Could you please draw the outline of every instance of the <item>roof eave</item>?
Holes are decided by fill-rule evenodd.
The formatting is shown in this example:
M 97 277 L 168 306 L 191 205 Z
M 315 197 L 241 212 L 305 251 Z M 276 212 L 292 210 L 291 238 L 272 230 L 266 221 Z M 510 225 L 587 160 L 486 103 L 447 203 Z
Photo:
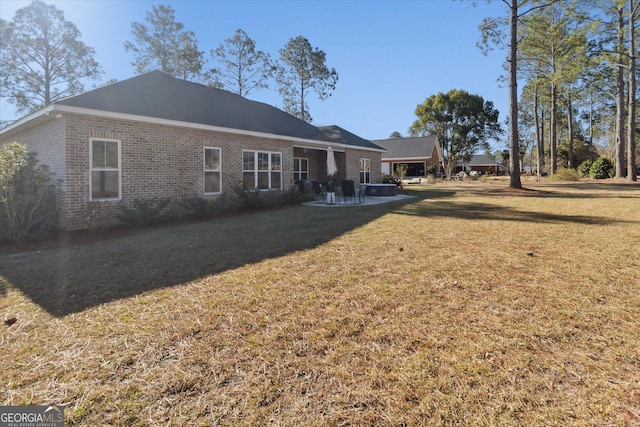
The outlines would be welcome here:
M 49 115 L 53 112 L 87 115 L 121 120 L 125 120 L 172 126 L 184 127 L 193 129 L 213 131 L 257 137 L 283 140 L 325 147 L 329 146 L 380 152 L 386 151 L 373 148 L 356 146 L 329 141 L 303 138 L 299 137 L 238 129 L 210 125 L 198 123 L 181 121 L 161 118 L 108 111 L 72 106 L 57 104 L 52 104 L 15 122 L 0 131 L 0 135 L 10 132 L 40 117 Z
M 0 135 L 10 134 L 17 129 L 39 118 L 48 116 L 56 109 L 56 105 L 51 104 L 37 111 L 27 115 L 22 118 L 17 120 L 11 124 L 1 129 L 0 130 Z
M 383 156 L 382 161 L 395 161 L 400 162 L 407 161 L 428 160 L 433 158 L 433 156 L 416 156 L 414 157 L 384 157 Z

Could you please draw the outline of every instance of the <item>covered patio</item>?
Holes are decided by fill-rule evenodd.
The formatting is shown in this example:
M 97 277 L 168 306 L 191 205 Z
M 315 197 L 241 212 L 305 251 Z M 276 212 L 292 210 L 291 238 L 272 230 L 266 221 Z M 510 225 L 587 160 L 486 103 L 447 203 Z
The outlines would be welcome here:
M 330 177 L 327 171 L 327 159 L 329 146 L 322 149 L 303 147 L 294 147 L 294 180 L 305 180 L 316 181 L 324 185 L 332 178 L 335 180 L 343 180 L 347 179 L 346 172 L 346 154 L 344 149 L 331 147 L 333 152 L 337 168 L 337 172 Z

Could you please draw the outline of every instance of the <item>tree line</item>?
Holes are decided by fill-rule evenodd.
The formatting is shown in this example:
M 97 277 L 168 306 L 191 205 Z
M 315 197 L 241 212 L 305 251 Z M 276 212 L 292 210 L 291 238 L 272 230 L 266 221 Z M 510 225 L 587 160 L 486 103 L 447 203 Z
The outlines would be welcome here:
M 611 158 L 615 165 L 615 177 L 637 181 L 636 108 L 637 87 L 636 82 L 636 21 L 639 13 L 637 0 L 501 0 L 508 6 L 509 16 L 486 18 L 481 25 L 482 40 L 478 45 L 485 51 L 498 47 L 509 48 L 506 67 L 509 71 L 510 99 L 509 130 L 509 154 L 512 172 L 511 187 L 520 187 L 518 174 L 522 166 L 521 159 L 530 152 L 536 163 L 537 173 L 556 173 L 559 167 L 574 168 L 585 162 L 593 162 L 595 154 Z M 519 81 L 523 83 L 519 99 L 517 87 Z
M 500 78 L 509 85 L 508 149 L 500 152 L 500 157 L 508 163 L 510 174 L 510 188 L 521 188 L 520 174 L 524 167 L 525 157 L 536 162 L 535 169 L 538 175 L 557 173 L 559 168 L 588 170 L 596 156 L 610 159 L 614 165 L 614 177 L 637 181 L 636 71 L 637 67 L 636 23 L 639 11 L 639 0 L 502 0 L 510 13 L 503 16 L 487 18 L 480 24 L 481 40 L 477 45 L 486 53 L 496 48 L 509 50 L 505 65 L 508 75 Z M 433 95 L 415 108 L 416 119 L 408 131 L 414 136 L 429 134 L 439 137 L 445 159 L 445 171 L 449 174 L 457 161 L 466 160 L 476 151 L 488 148 L 488 139 L 496 139 L 503 132 L 497 122 L 497 113 L 490 102 L 460 89 Z M 518 83 L 523 83 L 522 89 L 518 91 Z M 397 131 L 391 137 L 401 136 Z
M 245 97 L 254 91 L 268 88 L 271 81 L 275 81 L 283 101 L 285 111 L 305 121 L 312 122 L 307 98 L 313 92 L 321 101 L 332 95 L 338 80 L 338 72 L 326 65 L 326 54 L 302 36 L 291 38 L 279 52 L 279 60 L 273 60 L 269 54 L 257 49 L 255 42 L 240 28 L 209 54 L 216 67 L 208 68 L 204 50 L 200 50 L 195 33 L 185 29 L 184 25 L 176 20 L 174 8 L 166 5 L 152 5 L 152 9 L 147 12 L 143 22 L 132 22 L 132 40 L 125 42 L 124 49 L 134 55 L 132 65 L 138 73 L 159 70 L 172 76 L 221 88 Z M 83 79 L 97 80 L 104 73 L 95 58 L 95 51 L 80 40 L 80 33 L 74 24 L 66 20 L 62 11 L 39 0 L 33 0 L 30 5 L 17 10 L 12 22 L 0 20 L 0 87 L 10 103 L 14 105 L 19 113 L 28 113 L 84 90 Z
M 559 167 L 575 168 L 600 156 L 610 157 L 615 166 L 615 177 L 637 181 L 636 108 L 637 87 L 636 80 L 637 58 L 636 27 L 640 0 L 502 0 L 509 10 L 505 16 L 486 18 L 480 26 L 482 37 L 479 45 L 485 52 L 499 47 L 509 50 L 505 65 L 510 92 L 508 128 L 508 155 L 511 187 L 521 188 L 520 174 L 525 156 L 535 160 L 537 174 L 555 174 Z M 326 54 L 302 36 L 292 38 L 279 52 L 278 61 L 256 47 L 255 42 L 241 29 L 208 53 L 216 67 L 208 67 L 204 51 L 200 50 L 195 34 L 176 21 L 175 12 L 170 6 L 152 5 L 143 22 L 132 22 L 132 39 L 123 47 L 134 56 L 133 66 L 138 73 L 156 69 L 176 77 L 207 84 L 245 96 L 275 81 L 287 112 L 307 121 L 312 121 L 306 97 L 312 92 L 321 100 L 331 96 L 339 79 L 336 70 L 326 65 Z M 3 93 L 21 112 L 29 112 L 67 96 L 82 92 L 82 79 L 97 79 L 103 73 L 95 58 L 95 51 L 79 40 L 80 34 L 74 24 L 65 20 L 62 11 L 39 0 L 33 0 L 29 6 L 19 9 L 11 22 L 0 20 L 0 83 Z M 471 151 L 487 146 L 486 139 L 500 134 L 501 130 L 495 123 L 496 112 L 480 98 L 460 90 L 434 95 L 416 108 L 417 119 L 409 131 L 414 134 L 436 131 L 449 157 L 467 158 Z M 448 127 L 427 126 L 425 117 L 433 107 L 444 109 L 431 117 L 449 121 Z M 487 126 L 473 131 L 459 127 L 463 120 L 478 121 Z

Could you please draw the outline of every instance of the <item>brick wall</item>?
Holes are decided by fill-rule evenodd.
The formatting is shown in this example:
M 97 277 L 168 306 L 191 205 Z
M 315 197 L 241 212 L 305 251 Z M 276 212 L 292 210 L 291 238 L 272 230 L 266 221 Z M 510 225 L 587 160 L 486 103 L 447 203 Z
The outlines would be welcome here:
M 58 202 L 60 210 L 61 216 L 59 220 L 61 226 L 66 222 L 66 218 L 64 214 L 66 210 L 66 154 L 64 145 L 65 137 L 65 118 L 60 115 L 51 114 L 37 119 L 39 123 L 35 126 L 27 127 L 20 132 L 2 136 L 0 140 L 0 145 L 11 142 L 17 142 L 26 146 L 29 151 L 36 153 L 39 163 L 48 165 L 50 171 L 54 173 L 54 179 L 60 180 L 60 187 L 62 191 L 61 198 Z
M 371 160 L 371 180 L 373 184 L 381 181 L 381 153 L 354 149 L 346 149 L 344 152 L 340 151 L 334 151 L 338 171 L 336 179 L 341 180 L 352 180 L 358 184 L 360 177 L 359 163 L 361 158 L 367 158 Z M 295 148 L 295 157 L 309 158 L 309 165 L 310 179 L 323 183 L 327 180 L 326 169 L 326 149 L 319 150 Z
M 170 197 L 177 200 L 192 197 L 216 198 L 216 194 L 204 196 L 204 147 L 221 148 L 222 182 L 223 192 L 231 190 L 232 186 L 242 183 L 242 150 L 258 150 L 282 153 L 283 185 L 286 190 L 293 184 L 293 148 L 290 142 L 272 139 L 154 124 L 68 114 L 67 118 L 68 196 L 69 220 L 65 228 L 82 228 L 113 223 L 120 201 L 102 200 L 90 202 L 90 181 L 89 142 L 91 138 L 119 140 L 121 145 L 121 156 L 122 202 L 129 205 L 135 198 Z
M 370 160 L 371 183 L 379 183 L 381 180 L 381 153 L 354 149 L 352 150 L 347 150 L 346 155 L 346 171 L 348 178 L 354 180 L 354 182 L 359 183 L 360 177 L 360 159 L 365 158 Z
M 120 202 L 130 204 L 135 198 L 168 197 L 179 199 L 194 197 L 204 197 L 204 147 L 216 147 L 221 149 L 222 181 L 223 192 L 230 191 L 233 185 L 242 183 L 242 150 L 256 150 L 282 153 L 283 187 L 287 190 L 293 183 L 293 164 L 294 150 L 291 142 L 273 139 L 114 119 L 75 114 L 65 114 L 22 132 L 9 139 L 26 144 L 29 149 L 38 152 L 40 161 L 46 164 L 63 180 L 64 198 L 61 205 L 64 210 L 60 226 L 66 229 L 80 229 L 117 223 L 114 217 L 118 211 Z M 121 200 L 90 200 L 90 142 L 91 138 L 98 139 L 120 140 L 121 152 Z M 359 180 L 359 157 L 371 158 L 372 163 L 372 181 L 376 182 L 379 178 L 373 171 L 380 170 L 380 154 L 359 150 L 348 151 L 341 156 L 345 164 L 339 164 L 349 179 Z M 317 156 L 310 155 L 310 167 L 319 170 L 324 167 Z M 317 153 L 322 151 L 308 150 Z

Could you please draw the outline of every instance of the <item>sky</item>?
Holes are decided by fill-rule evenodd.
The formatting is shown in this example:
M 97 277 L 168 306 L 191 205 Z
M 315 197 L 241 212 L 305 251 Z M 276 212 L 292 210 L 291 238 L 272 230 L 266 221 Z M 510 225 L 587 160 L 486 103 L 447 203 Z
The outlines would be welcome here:
M 175 10 L 176 20 L 195 33 L 200 50 L 204 51 L 209 66 L 215 66 L 209 53 L 232 36 L 237 29 L 243 29 L 256 43 L 256 48 L 270 54 L 273 60 L 290 39 L 301 35 L 307 38 L 313 47 L 326 52 L 326 66 L 335 68 L 339 76 L 336 88 L 331 97 L 321 101 L 312 93 L 307 97 L 314 126 L 338 125 L 368 140 L 385 139 L 394 131 L 406 135 L 415 118 L 415 108 L 431 95 L 455 89 L 462 89 L 493 102 L 503 124 L 508 114 L 508 87 L 497 80 L 504 74 L 505 50 L 495 50 L 486 57 L 477 46 L 480 36 L 479 26 L 484 18 L 507 16 L 507 7 L 502 1 L 434 0 L 324 0 L 320 1 L 302 0 L 238 0 L 234 1 L 212 0 L 44 0 L 64 12 L 65 19 L 74 23 L 81 32 L 81 40 L 93 49 L 104 73 L 98 81 L 85 81 L 85 89 L 91 89 L 113 79 L 123 80 L 136 75 L 132 55 L 124 50 L 125 41 L 133 41 L 130 25 L 134 22 L 144 23 L 145 16 L 154 4 L 170 5 Z M 250 93 L 247 98 L 282 108 L 283 103 L 274 81 L 269 88 Z M 16 10 L 29 5 L 30 0 L 0 0 L 0 18 L 11 21 Z M 0 104 L 0 120 L 10 120 L 20 117 L 5 99 Z M 505 140 L 493 143 L 495 148 L 503 148 Z

